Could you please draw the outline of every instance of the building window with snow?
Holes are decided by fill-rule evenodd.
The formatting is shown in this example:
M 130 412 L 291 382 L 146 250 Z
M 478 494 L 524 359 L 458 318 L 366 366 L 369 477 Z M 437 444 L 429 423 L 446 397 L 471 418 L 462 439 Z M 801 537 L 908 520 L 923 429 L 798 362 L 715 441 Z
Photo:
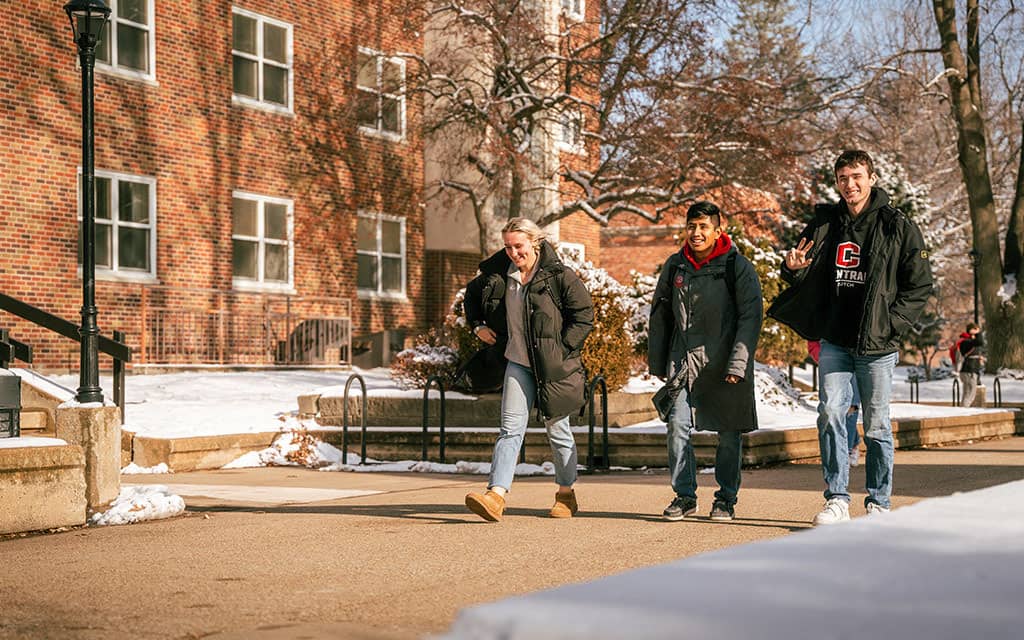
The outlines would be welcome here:
M 291 114 L 293 103 L 292 99 L 293 71 L 293 36 L 292 25 L 237 8 L 232 9 L 232 53 L 233 103 Z
M 404 298 L 406 294 L 406 238 L 404 218 L 361 212 L 357 216 L 357 259 L 358 265 L 357 286 L 360 297 L 370 297 L 379 296 Z
M 293 204 L 291 200 L 235 191 L 232 203 L 232 255 L 234 288 L 244 290 L 291 290 L 293 286 Z
M 556 134 L 556 140 L 559 150 L 571 153 L 582 154 L 585 150 L 583 135 L 584 128 L 583 115 L 576 109 L 570 108 L 560 113 Z
M 585 16 L 585 0 L 560 0 L 562 12 L 567 18 L 577 21 L 582 21 Z
M 399 57 L 389 57 L 380 52 L 360 47 L 357 54 L 357 121 L 361 131 L 396 140 L 403 140 L 405 127 L 405 61 Z
M 98 71 L 136 79 L 155 81 L 155 73 L 154 0 L 111 0 L 107 3 L 111 10 L 110 19 L 99 40 L 96 50 L 96 67 Z
M 97 277 L 107 279 L 121 279 L 151 281 L 156 278 L 156 178 L 131 175 L 100 170 L 96 170 L 94 181 L 95 214 L 94 221 L 95 234 L 94 253 Z M 81 267 L 83 252 L 81 173 L 79 169 L 79 203 L 78 263 Z

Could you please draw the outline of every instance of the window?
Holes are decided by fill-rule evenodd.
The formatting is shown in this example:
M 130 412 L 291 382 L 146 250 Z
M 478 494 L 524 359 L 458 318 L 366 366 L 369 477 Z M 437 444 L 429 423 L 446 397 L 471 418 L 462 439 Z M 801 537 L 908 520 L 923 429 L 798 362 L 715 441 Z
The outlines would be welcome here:
M 585 11 L 585 0 L 561 0 L 561 9 L 566 16 L 575 20 L 583 20 Z
M 234 285 L 240 288 L 252 287 L 261 288 L 291 288 L 293 283 L 292 219 L 293 203 L 289 200 L 237 192 L 232 195 L 232 254 Z
M 154 0 L 111 0 L 107 3 L 111 10 L 111 16 L 96 48 L 96 61 L 99 69 L 109 70 L 121 75 L 151 80 L 155 79 L 154 62 L 155 51 L 154 36 Z
M 292 29 L 291 25 L 235 8 L 232 15 L 233 23 L 232 63 L 234 100 L 239 103 L 282 111 L 290 112 L 292 107 Z
M 405 116 L 405 62 L 401 58 L 385 56 L 381 53 L 366 49 L 360 48 L 357 55 L 357 119 L 361 130 L 393 138 L 400 139 L 404 136 Z
M 95 170 L 94 187 L 95 214 L 94 221 L 95 234 L 94 255 L 97 273 L 148 279 L 155 278 L 156 228 L 155 224 L 156 192 L 156 182 L 154 178 L 128 175 Z M 81 197 L 79 199 L 78 264 L 82 264 L 83 244 Z M 79 178 L 81 194 L 81 174 Z
M 583 137 L 583 118 L 581 113 L 574 109 L 569 109 L 559 114 L 559 121 L 557 129 L 556 140 L 558 147 L 562 150 L 577 153 L 583 153 L 585 149 Z
M 405 219 L 397 217 L 360 213 L 357 219 L 357 257 L 358 263 L 357 288 L 362 292 L 400 296 L 405 296 Z

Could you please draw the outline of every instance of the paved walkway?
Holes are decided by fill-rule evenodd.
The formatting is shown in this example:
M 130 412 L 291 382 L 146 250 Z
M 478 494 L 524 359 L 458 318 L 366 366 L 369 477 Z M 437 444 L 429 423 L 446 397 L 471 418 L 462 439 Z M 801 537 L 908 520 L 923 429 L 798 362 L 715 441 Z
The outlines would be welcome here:
M 201 472 L 163 476 L 124 476 L 125 483 L 172 483 L 190 506 L 185 517 L 127 526 L 79 529 L 68 533 L 0 540 L 0 638 L 198 638 L 410 638 L 445 631 L 461 608 L 507 596 L 585 580 L 801 530 L 821 505 L 819 466 L 804 464 L 745 470 L 736 522 L 723 524 L 707 521 L 714 481 L 711 475 L 700 475 L 701 517 L 678 523 L 663 522 L 658 514 L 670 497 L 666 472 L 631 472 L 582 477 L 577 488 L 583 511 L 571 521 L 545 519 L 554 491 L 550 477 L 517 480 L 507 520 L 499 524 L 486 524 L 464 511 L 464 492 L 484 486 L 482 476 L 326 473 L 284 468 Z M 895 508 L 926 498 L 1024 479 L 1024 437 L 940 449 L 897 452 Z M 853 472 L 854 487 L 863 486 L 863 466 Z

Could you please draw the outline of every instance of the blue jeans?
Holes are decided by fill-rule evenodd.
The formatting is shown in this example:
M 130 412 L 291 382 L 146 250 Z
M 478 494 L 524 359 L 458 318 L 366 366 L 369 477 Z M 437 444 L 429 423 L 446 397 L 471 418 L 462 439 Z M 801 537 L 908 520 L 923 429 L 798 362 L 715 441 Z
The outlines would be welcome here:
M 889 509 L 893 482 L 893 437 L 889 410 L 893 375 L 897 359 L 896 353 L 879 356 L 857 356 L 849 349 L 843 348 L 823 340 L 819 360 L 819 397 L 817 426 L 824 479 L 827 487 L 824 493 L 826 499 L 837 497 L 848 502 L 849 460 L 848 410 L 854 398 L 854 385 L 860 390 L 866 448 L 865 468 L 867 497 L 864 504 L 872 502 Z
M 861 402 L 858 385 L 854 379 L 853 388 L 853 395 L 851 404 L 851 408 L 847 415 L 846 426 L 848 441 L 848 450 L 854 450 L 859 444 L 860 440 L 857 429 L 857 425 L 859 416 L 859 407 Z
M 688 394 L 685 388 L 679 392 L 675 404 L 669 414 L 667 426 L 668 432 L 667 440 L 671 485 L 677 496 L 696 498 L 696 464 L 691 438 L 693 426 Z M 720 501 L 732 506 L 736 504 L 741 481 L 741 455 L 742 433 L 725 431 L 718 434 L 719 438 L 716 453 L 715 476 L 720 489 L 714 495 L 716 501 Z
M 499 486 L 508 491 L 511 485 L 530 414 L 536 400 L 536 382 L 531 369 L 509 361 L 506 369 L 502 399 L 500 432 L 494 449 L 488 488 Z M 553 457 L 556 481 L 559 486 L 568 487 L 573 485 L 577 476 L 577 451 L 568 416 L 546 420 L 545 424 Z

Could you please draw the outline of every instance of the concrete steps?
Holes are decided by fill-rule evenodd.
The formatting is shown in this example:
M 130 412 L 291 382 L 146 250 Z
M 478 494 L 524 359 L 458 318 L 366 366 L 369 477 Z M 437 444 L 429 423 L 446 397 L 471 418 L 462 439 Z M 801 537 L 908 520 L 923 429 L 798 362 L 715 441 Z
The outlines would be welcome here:
M 245 453 L 261 450 L 271 445 L 278 432 L 261 433 L 185 438 L 153 438 L 127 435 L 124 440 L 135 463 L 147 467 L 164 462 L 175 472 L 218 468 Z M 1008 410 L 973 415 L 899 420 L 893 422 L 897 449 L 945 445 L 972 440 L 1024 434 L 1024 412 Z M 817 458 L 818 454 L 817 429 L 810 427 L 785 430 L 763 430 L 745 434 L 743 457 L 747 466 Z M 639 467 L 665 467 L 667 456 L 665 434 L 641 429 L 609 428 L 609 462 L 614 466 Z M 421 428 L 405 426 L 376 426 L 367 428 L 366 440 L 367 456 L 379 460 L 419 460 L 421 455 L 423 436 Z M 486 427 L 446 427 L 446 461 L 489 461 L 498 428 Z M 538 464 L 551 456 L 543 428 L 530 428 L 526 436 L 526 462 Z M 713 466 L 717 434 L 697 431 L 693 438 L 698 465 Z M 309 432 L 320 439 L 341 449 L 343 434 L 340 428 L 327 426 Z M 440 433 L 435 425 L 427 433 L 428 459 L 439 460 Z M 574 427 L 581 464 L 585 464 L 589 441 L 587 427 Z M 348 434 L 348 453 L 359 454 L 361 440 L 360 428 L 352 427 Z M 602 433 L 598 427 L 594 437 L 594 455 L 601 456 Z

